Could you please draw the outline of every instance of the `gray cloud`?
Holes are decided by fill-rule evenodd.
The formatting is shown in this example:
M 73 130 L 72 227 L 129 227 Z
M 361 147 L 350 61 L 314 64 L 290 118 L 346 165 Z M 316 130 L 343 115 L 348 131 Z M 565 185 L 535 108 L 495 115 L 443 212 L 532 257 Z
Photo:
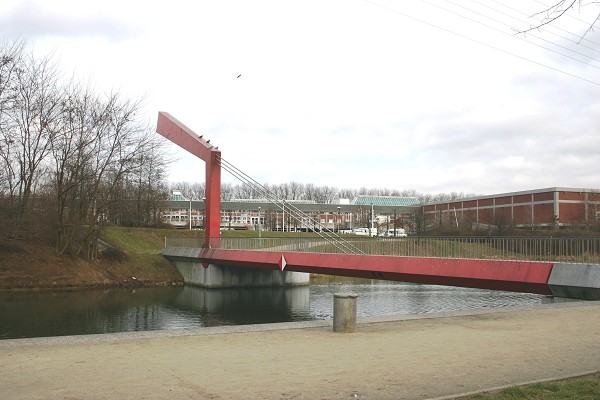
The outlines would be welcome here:
M 72 37 L 102 37 L 110 41 L 119 41 L 136 35 L 139 31 L 130 25 L 110 16 L 104 15 L 94 15 L 76 16 L 57 13 L 49 9 L 42 8 L 33 2 L 27 1 L 20 4 L 4 15 L 0 15 L 0 23 L 4 37 L 24 37 L 28 39 L 34 39 L 47 36 Z

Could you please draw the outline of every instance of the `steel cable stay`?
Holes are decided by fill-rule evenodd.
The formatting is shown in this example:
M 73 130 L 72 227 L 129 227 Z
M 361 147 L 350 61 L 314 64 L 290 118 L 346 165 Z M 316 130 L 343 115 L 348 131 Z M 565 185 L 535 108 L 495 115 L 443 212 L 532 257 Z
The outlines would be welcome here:
M 323 230 L 322 224 L 314 220 L 308 215 L 290 203 L 287 203 L 290 217 L 297 221 L 302 225 L 308 228 L 312 226 L 319 226 L 321 232 L 314 232 L 328 243 L 334 246 L 345 253 L 356 254 L 365 254 L 351 243 L 345 240 L 339 236 Z M 221 159 L 221 167 L 251 188 L 256 191 L 267 200 L 283 211 L 285 210 L 285 201 L 279 200 L 275 194 L 253 179 L 233 165 L 225 160 Z
M 320 232 L 315 232 L 320 237 L 328 243 L 345 253 L 357 254 L 363 253 L 350 243 L 336 235 L 323 230 L 323 226 L 315 221 L 296 207 L 289 203 L 288 204 L 287 209 L 290 217 L 297 221 L 303 226 L 310 228 L 318 225 L 320 229 Z M 255 186 L 252 182 L 247 180 L 236 171 L 226 166 L 221 166 L 227 171 L 240 180 L 244 184 L 250 187 L 254 190 L 258 192 L 261 196 L 284 212 L 285 212 L 285 202 L 279 199 L 271 192 L 260 186 Z
M 284 212 L 287 210 L 291 218 L 292 218 L 308 229 L 319 227 L 319 232 L 314 232 L 322 239 L 344 253 L 349 254 L 366 254 L 353 244 L 335 233 L 329 232 L 324 228 L 320 221 L 317 221 L 294 205 L 281 199 L 274 193 L 232 164 L 219 156 L 218 161 L 223 169 L 255 191 L 266 200 Z

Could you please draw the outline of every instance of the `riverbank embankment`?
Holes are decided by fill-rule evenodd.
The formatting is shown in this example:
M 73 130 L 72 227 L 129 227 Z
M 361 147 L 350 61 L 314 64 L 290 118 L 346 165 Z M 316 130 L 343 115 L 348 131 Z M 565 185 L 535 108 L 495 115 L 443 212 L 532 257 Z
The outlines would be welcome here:
M 9 240 L 0 237 L 0 290 L 75 289 L 82 289 L 104 287 L 119 287 L 160 286 L 183 285 L 183 278 L 175 266 L 162 255 L 166 237 L 195 237 L 201 242 L 204 235 L 203 231 L 148 228 L 104 227 L 101 232 L 100 238 L 103 244 L 103 248 L 95 259 L 76 258 L 68 255 L 58 256 L 54 247 L 47 243 L 39 243 L 22 240 Z M 252 237 L 258 234 L 253 231 L 223 231 L 223 237 Z M 318 282 L 327 281 L 329 277 L 312 275 L 311 280 Z M 293 236 L 297 233 L 275 233 L 283 238 Z
M 174 230 L 142 228 L 107 227 L 102 230 L 101 238 L 105 246 L 104 251 L 99 253 L 97 258 L 93 259 L 76 258 L 69 255 L 57 255 L 54 247 L 47 243 L 38 243 L 29 241 L 0 239 L 0 289 L 78 289 L 98 287 L 183 285 L 183 279 L 173 264 L 164 258 L 161 253 L 166 235 L 173 234 Z M 185 234 L 198 234 L 186 231 Z
M 415 316 L 402 320 L 379 322 L 375 320 L 360 321 L 354 334 L 332 333 L 331 321 L 207 328 L 190 331 L 182 330 L 0 341 L 0 387 L 5 397 L 13 399 L 140 399 L 192 398 L 197 399 L 313 399 L 363 398 L 368 399 L 428 399 L 547 379 L 557 379 L 600 370 L 600 303 L 582 302 L 514 310 L 475 312 L 433 318 Z

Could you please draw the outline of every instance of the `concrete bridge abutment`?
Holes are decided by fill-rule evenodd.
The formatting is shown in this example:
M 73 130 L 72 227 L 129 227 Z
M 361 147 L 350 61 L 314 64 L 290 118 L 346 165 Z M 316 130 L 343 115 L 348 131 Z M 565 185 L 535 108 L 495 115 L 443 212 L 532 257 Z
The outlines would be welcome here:
M 309 285 L 309 274 L 297 272 L 254 269 L 210 264 L 205 268 L 202 263 L 189 261 L 173 261 L 173 262 L 183 277 L 186 284 L 208 288 L 227 288 L 250 287 L 268 287 Z
M 185 284 L 208 288 L 229 288 L 252 287 L 276 287 L 309 285 L 310 274 L 299 272 L 229 266 L 210 264 L 206 266 L 200 261 L 199 256 L 201 249 L 193 248 L 166 248 L 163 253 L 176 267 L 182 276 Z
M 550 288 L 553 296 L 557 298 L 563 298 L 589 300 L 596 301 L 600 300 L 600 265 L 596 264 L 582 264 L 554 263 L 548 282 Z

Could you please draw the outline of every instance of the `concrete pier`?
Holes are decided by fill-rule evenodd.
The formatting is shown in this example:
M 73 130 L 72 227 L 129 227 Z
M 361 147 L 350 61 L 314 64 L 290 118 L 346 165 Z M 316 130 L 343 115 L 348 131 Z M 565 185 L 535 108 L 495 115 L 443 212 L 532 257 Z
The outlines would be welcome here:
M 286 271 L 255 269 L 239 267 L 224 266 L 209 264 L 206 268 L 199 262 L 176 260 L 172 260 L 176 267 L 183 277 L 186 284 L 209 288 L 263 287 L 282 286 L 296 286 L 309 284 L 310 274 L 304 273 Z
M 214 264 L 203 265 L 200 261 L 200 254 L 203 249 L 199 248 L 177 247 L 168 247 L 163 250 L 163 255 L 175 265 L 184 279 L 185 284 L 209 288 L 267 287 L 308 285 L 310 280 L 310 274 L 304 273 L 278 270 L 225 266 Z

